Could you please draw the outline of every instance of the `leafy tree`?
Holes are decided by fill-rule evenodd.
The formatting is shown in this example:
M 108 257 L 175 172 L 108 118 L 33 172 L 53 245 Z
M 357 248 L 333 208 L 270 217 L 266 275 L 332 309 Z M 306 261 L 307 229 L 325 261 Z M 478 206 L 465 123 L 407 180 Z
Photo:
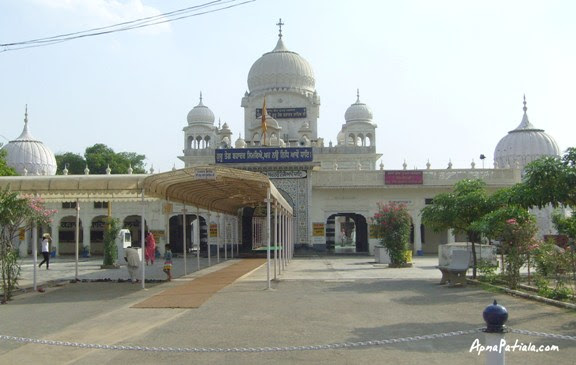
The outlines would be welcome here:
M 503 269 L 509 286 L 514 289 L 520 281 L 520 268 L 530 259 L 530 251 L 537 247 L 537 243 L 534 237 L 538 229 L 536 223 L 535 217 L 529 213 L 527 209 L 517 205 L 503 205 L 498 208 L 486 214 L 478 221 L 474 223 L 475 228 L 482 232 L 486 237 L 501 241 L 503 254 L 506 255 L 506 262 Z
M 118 237 L 121 227 L 119 219 L 109 217 L 107 221 L 106 228 L 104 234 L 104 251 L 103 266 L 110 266 L 115 265 L 117 258 L 117 251 L 116 238 Z
M 576 206 L 576 148 L 572 147 L 567 149 L 566 153 L 562 158 L 550 157 L 546 157 L 533 161 L 526 166 L 524 180 L 519 189 L 525 205 L 530 207 L 535 206 L 541 208 L 549 204 L 555 207 L 562 205 L 567 206 Z
M 68 169 L 68 173 L 76 175 L 83 174 L 86 166 L 86 162 L 83 156 L 71 152 L 67 152 L 63 154 L 59 154 L 55 155 L 56 160 L 58 168 L 57 173 L 59 175 L 63 174 L 64 167 Z
M 495 201 L 490 199 L 485 189 L 485 183 L 480 180 L 463 179 L 455 184 L 452 192 L 437 194 L 433 200 L 433 204 L 426 206 L 422 211 L 422 220 L 424 224 L 429 226 L 436 231 L 451 229 L 456 233 L 465 233 L 472 246 L 473 266 L 473 277 L 476 278 L 477 270 L 476 244 L 481 242 L 481 230 L 477 223 L 483 216 L 492 211 L 495 207 Z
M 12 167 L 8 166 L 6 160 L 7 154 L 6 150 L 2 149 L 2 144 L 0 144 L 0 176 L 16 176 L 17 174 L 15 170 Z
M 58 172 L 60 175 L 67 163 L 68 165 L 69 174 L 84 174 L 84 170 L 87 165 L 90 170 L 90 174 L 105 174 L 109 166 L 112 174 L 126 174 L 131 166 L 134 174 L 146 173 L 144 161 L 146 156 L 132 152 L 123 152 L 117 153 L 111 148 L 103 144 L 97 144 L 86 148 L 84 156 L 69 152 L 62 154 L 56 155 L 58 167 Z

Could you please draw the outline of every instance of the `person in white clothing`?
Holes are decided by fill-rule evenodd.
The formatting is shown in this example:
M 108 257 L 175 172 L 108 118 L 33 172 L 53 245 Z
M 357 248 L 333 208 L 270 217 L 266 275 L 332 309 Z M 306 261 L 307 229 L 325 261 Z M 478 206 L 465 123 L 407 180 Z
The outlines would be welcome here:
M 42 237 L 43 237 L 41 244 L 41 249 L 43 257 L 43 260 L 39 265 L 41 268 L 42 264 L 46 263 L 46 269 L 49 270 L 50 249 L 50 244 L 52 240 L 50 235 L 49 233 L 45 233 Z
M 125 248 L 125 260 L 127 263 L 128 272 L 131 280 L 133 284 L 134 283 L 138 282 L 137 276 L 140 263 L 140 256 L 137 249 L 134 248 L 130 247 Z

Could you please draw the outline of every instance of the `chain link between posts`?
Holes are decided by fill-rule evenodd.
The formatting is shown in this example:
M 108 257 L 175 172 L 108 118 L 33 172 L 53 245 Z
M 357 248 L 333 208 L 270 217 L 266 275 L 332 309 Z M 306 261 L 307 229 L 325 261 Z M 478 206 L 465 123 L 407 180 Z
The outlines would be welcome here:
M 526 335 L 554 339 L 568 340 L 572 341 L 576 341 L 576 336 L 562 335 L 545 333 L 541 332 L 532 331 L 517 329 L 513 329 L 509 328 L 508 331 L 509 333 L 513 333 Z
M 264 347 L 244 348 L 245 347 L 229 348 L 191 348 L 169 347 L 158 347 L 123 345 L 111 345 L 89 344 L 74 342 L 50 340 L 0 335 L 0 340 L 23 343 L 92 349 L 131 351 L 166 352 L 205 353 L 218 353 L 223 352 L 246 353 L 269 352 L 304 351 L 324 350 L 354 348 L 385 345 L 437 339 L 464 335 L 468 335 L 482 332 L 482 329 L 466 330 L 435 334 L 399 338 L 380 340 L 344 343 L 304 346 Z

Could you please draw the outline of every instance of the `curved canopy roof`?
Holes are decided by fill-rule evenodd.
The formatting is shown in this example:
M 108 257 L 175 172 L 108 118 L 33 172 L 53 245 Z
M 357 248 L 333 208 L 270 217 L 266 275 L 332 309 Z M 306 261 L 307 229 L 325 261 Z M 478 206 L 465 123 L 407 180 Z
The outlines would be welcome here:
M 232 214 L 236 214 L 239 208 L 250 206 L 255 207 L 266 202 L 268 188 L 270 188 L 270 197 L 272 202 L 276 201 L 285 210 L 292 214 L 292 208 L 272 183 L 267 176 L 259 173 L 236 169 L 212 166 L 196 166 L 145 177 L 143 186 L 146 195 L 184 204 L 187 204 L 212 211 Z
M 293 209 L 272 183 L 267 176 L 259 173 L 229 168 L 210 166 L 200 166 L 151 175 L 92 175 L 20 176 L 0 177 L 0 188 L 6 188 L 26 194 L 39 194 L 47 201 L 70 201 L 78 199 L 85 201 L 124 201 L 141 199 L 143 191 L 145 198 L 157 198 L 197 207 L 211 211 L 235 215 L 240 208 L 248 206 L 255 207 L 266 202 L 268 188 L 270 188 L 271 203 L 276 202 L 291 215 Z

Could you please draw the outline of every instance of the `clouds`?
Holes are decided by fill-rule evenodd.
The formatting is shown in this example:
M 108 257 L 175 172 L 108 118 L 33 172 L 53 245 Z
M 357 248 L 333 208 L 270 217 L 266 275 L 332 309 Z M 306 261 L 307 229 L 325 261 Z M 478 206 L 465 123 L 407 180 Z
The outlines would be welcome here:
M 125 1 L 115 0 L 32 0 L 36 5 L 44 7 L 47 11 L 58 13 L 58 16 L 64 18 L 70 25 L 70 21 L 77 28 L 76 31 L 97 27 L 103 27 L 149 17 L 155 17 L 161 15 L 161 11 L 151 6 L 144 4 L 142 0 L 127 0 Z M 163 23 L 149 27 L 136 30 L 143 34 L 155 34 L 170 31 L 170 23 Z

